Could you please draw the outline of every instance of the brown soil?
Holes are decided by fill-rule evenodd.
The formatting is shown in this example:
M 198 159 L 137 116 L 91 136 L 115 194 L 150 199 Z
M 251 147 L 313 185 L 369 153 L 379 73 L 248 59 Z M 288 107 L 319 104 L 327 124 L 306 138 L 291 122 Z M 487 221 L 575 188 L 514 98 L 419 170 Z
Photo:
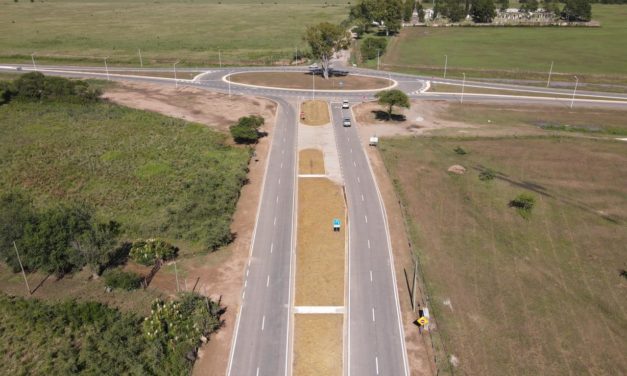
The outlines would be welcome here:
M 411 283 L 414 267 L 411 252 L 400 205 L 389 176 L 377 149 L 371 148 L 366 148 L 385 207 L 388 220 L 388 226 L 390 231 L 398 291 L 405 336 L 405 340 L 411 374 L 420 376 L 435 375 L 436 371 L 433 359 L 433 352 L 429 333 L 425 331 L 419 333 L 418 329 L 412 322 L 418 318 L 412 309 L 410 295 L 405 276 L 406 271 Z M 415 298 L 418 307 L 425 300 L 421 288 L 417 286 Z
M 343 361 L 342 363 L 343 345 L 342 341 L 343 335 L 343 315 L 339 314 L 295 314 L 294 319 L 294 355 L 293 374 L 299 376 L 342 375 Z
M 242 96 L 229 96 L 224 94 L 214 93 L 197 88 L 179 85 L 178 89 L 173 86 L 168 86 L 153 84 L 126 82 L 106 90 L 104 97 L 118 104 L 140 109 L 157 112 L 166 115 L 204 124 L 223 131 L 228 131 L 228 127 L 237 121 L 240 117 L 254 114 L 263 116 L 267 120 L 274 117 L 276 105 L 268 100 L 254 97 Z
M 300 178 L 298 182 L 298 217 L 295 288 L 295 306 L 344 306 L 345 240 L 345 206 L 343 194 L 341 188 L 326 178 Z M 334 218 L 340 218 L 343 224 L 340 232 L 334 232 L 332 228 L 332 222 Z
M 311 126 L 324 125 L 328 124 L 330 122 L 330 118 L 328 105 L 326 101 L 318 100 L 310 100 L 308 101 L 304 101 L 301 105 L 301 121 L 303 124 Z
M 304 149 L 299 152 L 299 174 L 324 174 L 325 172 L 323 154 L 322 150 L 316 149 Z
M 252 85 L 293 89 L 314 90 L 371 90 L 382 89 L 391 85 L 391 80 L 365 76 L 351 75 L 343 77 L 333 77 L 326 79 L 320 76 L 315 76 L 315 83 L 313 82 L 312 77 L 309 73 L 295 72 L 252 72 L 248 73 L 240 73 L 229 76 L 232 82 Z

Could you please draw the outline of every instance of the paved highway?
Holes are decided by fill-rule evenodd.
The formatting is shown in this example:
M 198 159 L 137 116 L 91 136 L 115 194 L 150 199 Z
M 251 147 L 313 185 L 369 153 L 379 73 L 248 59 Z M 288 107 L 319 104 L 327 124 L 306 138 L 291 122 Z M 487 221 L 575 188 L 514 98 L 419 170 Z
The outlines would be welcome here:
M 284 100 L 275 98 L 278 104 L 277 118 L 263 186 L 262 198 L 260 202 L 248 266 L 245 271 L 245 282 L 229 360 L 228 375 L 238 376 L 243 375 L 286 375 L 290 373 L 291 365 L 291 347 L 290 334 L 291 312 L 291 276 L 294 250 L 296 151 L 297 134 L 295 105 Z
M 342 118 L 352 116 L 350 110 L 342 110 L 340 103 L 333 103 L 332 108 L 332 118 L 347 196 L 349 225 L 349 257 L 348 261 L 349 275 L 348 298 L 348 338 L 346 342 L 348 358 L 348 374 L 357 376 L 366 375 L 408 375 L 406 353 L 394 271 L 388 229 L 381 200 L 370 166 L 355 128 L 342 126 Z

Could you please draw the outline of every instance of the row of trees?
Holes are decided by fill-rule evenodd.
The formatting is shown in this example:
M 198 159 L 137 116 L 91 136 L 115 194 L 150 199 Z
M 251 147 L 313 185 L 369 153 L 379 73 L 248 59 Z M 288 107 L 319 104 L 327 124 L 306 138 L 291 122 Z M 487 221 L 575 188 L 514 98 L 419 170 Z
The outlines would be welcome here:
M 99 89 L 91 87 L 86 81 L 78 80 L 70 80 L 65 78 L 46 76 L 39 72 L 31 72 L 22 75 L 13 81 L 4 81 L 0 82 L 0 105 L 8 102 L 14 99 L 19 100 L 39 101 L 46 100 L 61 100 L 65 102 L 77 103 L 81 103 L 97 101 L 101 94 Z
M 493 0 L 441 0 L 436 3 L 434 9 L 434 14 L 443 16 L 454 22 L 459 22 L 468 15 L 472 16 L 473 21 L 479 23 L 490 23 L 496 15 L 496 6 Z M 569 21 L 589 21 L 591 18 L 591 6 L 589 0 L 565 0 L 565 4 L 561 12 L 557 0 L 521 0 L 519 10 L 525 12 L 533 12 L 541 8 L 545 10 L 561 16 L 562 19 Z M 509 0 L 496 0 L 500 10 L 504 10 L 509 8 Z

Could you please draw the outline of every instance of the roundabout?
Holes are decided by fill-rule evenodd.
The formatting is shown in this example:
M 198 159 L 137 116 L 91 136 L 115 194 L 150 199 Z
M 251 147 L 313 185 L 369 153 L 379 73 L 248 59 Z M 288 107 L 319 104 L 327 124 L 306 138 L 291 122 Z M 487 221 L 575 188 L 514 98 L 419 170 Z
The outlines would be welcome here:
M 317 75 L 313 76 L 310 72 L 295 71 L 287 72 L 273 71 L 249 72 L 232 73 L 224 76 L 223 80 L 232 84 L 253 87 L 258 87 L 287 90 L 318 90 L 330 92 L 354 92 L 371 91 L 395 88 L 398 84 L 395 80 L 367 75 L 355 74 L 350 74 L 342 76 L 331 76 L 327 79 Z

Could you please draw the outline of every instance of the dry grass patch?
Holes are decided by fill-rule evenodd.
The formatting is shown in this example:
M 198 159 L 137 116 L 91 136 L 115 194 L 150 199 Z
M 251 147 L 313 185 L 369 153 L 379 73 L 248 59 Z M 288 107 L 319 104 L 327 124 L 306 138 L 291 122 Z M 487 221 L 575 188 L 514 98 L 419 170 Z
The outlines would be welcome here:
M 304 149 L 299 152 L 299 174 L 323 174 L 325 173 L 323 153 L 320 149 Z
M 301 104 L 301 111 L 304 115 L 301 121 L 303 124 L 312 126 L 323 125 L 327 125 L 330 121 L 330 117 L 329 112 L 328 105 L 326 101 L 318 100 L 309 100 L 311 101 L 306 101 Z
M 298 206 L 298 217 L 296 283 L 295 306 L 344 306 L 345 234 L 345 204 L 341 188 L 326 178 L 300 178 L 298 184 L 299 197 Z M 334 232 L 332 228 L 332 218 L 339 218 L 343 221 L 341 232 Z
M 627 346 L 627 317 L 626 282 L 619 272 L 625 268 L 625 255 L 627 212 L 627 150 L 622 142 L 565 137 L 490 138 L 489 139 L 415 138 L 384 140 L 381 145 L 386 165 L 409 214 L 411 234 L 422 264 L 433 312 L 445 346 L 445 353 L 457 356 L 459 363 L 453 374 L 478 375 L 498 375 L 627 374 L 627 364 L 624 351 Z M 529 219 L 524 219 L 507 203 L 522 192 L 533 194 L 536 202 Z M 450 175 L 445 171 L 451 164 L 461 164 L 468 169 L 465 175 Z M 481 181 L 478 174 L 486 168 L 494 169 L 496 177 L 491 181 Z M 453 150 L 460 145 L 468 154 L 458 155 Z
M 342 361 L 343 315 L 339 314 L 296 314 L 294 322 L 294 362 L 293 366 L 294 374 L 298 376 L 338 375 L 342 374 L 343 365 Z
M 235 83 L 282 88 L 311 90 L 314 85 L 311 74 L 300 72 L 250 72 L 230 75 L 230 80 Z M 366 76 L 350 75 L 342 77 L 332 77 L 325 79 L 320 76 L 315 76 L 315 90 L 371 90 L 382 89 L 391 85 L 391 80 Z

